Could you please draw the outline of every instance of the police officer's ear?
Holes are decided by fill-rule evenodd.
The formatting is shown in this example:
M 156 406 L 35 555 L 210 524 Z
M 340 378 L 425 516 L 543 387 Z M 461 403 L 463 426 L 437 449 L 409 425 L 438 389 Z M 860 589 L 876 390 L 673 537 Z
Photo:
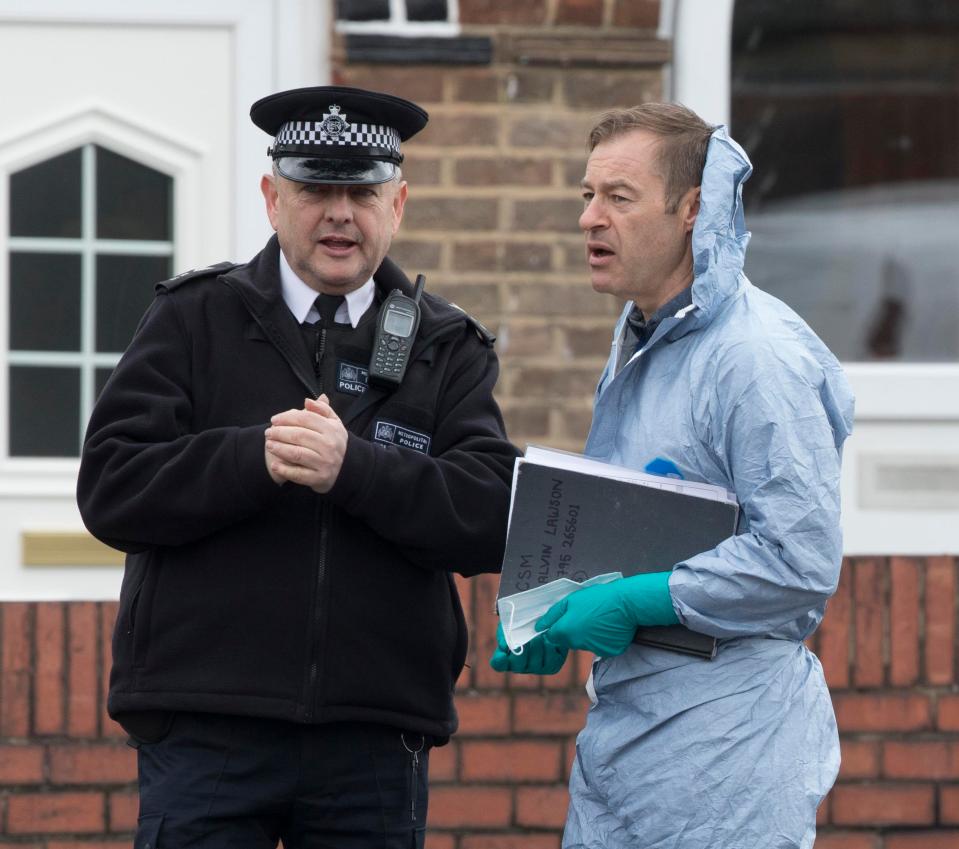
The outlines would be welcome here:
M 403 215 L 405 205 L 408 195 L 408 187 L 407 182 L 398 176 L 392 201 L 392 235 L 395 236 L 398 231 Z
M 277 218 L 278 214 L 277 209 L 278 192 L 276 184 L 276 178 L 270 174 L 264 174 L 261 179 L 260 188 L 265 200 L 267 213 L 270 223 L 275 231 L 277 228 Z
M 684 228 L 684 233 L 691 233 L 700 209 L 700 200 L 701 188 L 698 186 L 689 189 L 683 196 L 678 207 L 678 211 L 682 219 Z

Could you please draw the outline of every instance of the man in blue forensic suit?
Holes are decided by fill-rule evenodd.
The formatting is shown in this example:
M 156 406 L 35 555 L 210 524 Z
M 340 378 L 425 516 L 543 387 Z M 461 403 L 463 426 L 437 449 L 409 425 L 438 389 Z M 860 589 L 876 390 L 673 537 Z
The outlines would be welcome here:
M 496 670 L 555 673 L 571 647 L 596 653 L 591 683 L 593 705 L 580 735 L 570 783 L 571 802 L 563 843 L 565 849 L 807 849 L 814 843 L 816 808 L 834 782 L 839 766 L 838 731 L 820 663 L 802 642 L 817 628 L 839 576 L 842 549 L 839 523 L 841 447 L 852 427 L 853 397 L 834 357 L 803 321 L 783 303 L 753 287 L 742 272 L 748 235 L 743 223 L 742 185 L 752 170 L 748 158 L 722 127 L 714 128 L 680 105 L 650 104 L 605 115 L 591 132 L 581 222 L 593 289 L 627 300 L 598 389 L 586 453 L 602 460 L 641 469 L 667 466 L 689 480 L 718 484 L 734 492 L 742 509 L 738 534 L 681 563 L 662 563 L 662 571 L 579 590 L 551 607 L 536 625 L 543 632 L 517 657 L 501 643 L 491 662 Z M 710 661 L 631 643 L 637 626 L 677 624 L 720 638 L 717 656 Z
M 267 216 L 277 235 L 247 264 L 224 263 L 158 284 L 156 297 L 98 401 L 89 425 L 79 473 L 78 500 L 85 523 L 98 538 L 128 553 L 115 632 L 108 708 L 139 747 L 140 815 L 134 849 L 273 849 L 281 839 L 285 849 L 406 849 L 424 845 L 428 752 L 457 729 L 452 690 L 466 656 L 466 625 L 451 572 L 496 571 L 501 562 L 514 449 L 505 439 L 502 418 L 491 393 L 499 370 L 490 335 L 466 314 L 428 291 L 421 295 L 418 322 L 393 321 L 395 339 L 378 333 L 380 311 L 415 289 L 386 254 L 402 219 L 408 189 L 400 171 L 401 143 L 426 126 L 427 113 L 411 102 L 389 95 L 343 87 L 316 87 L 272 94 L 252 105 L 252 121 L 272 137 L 272 171 L 260 180 Z M 409 353 L 405 372 L 374 384 L 373 350 Z

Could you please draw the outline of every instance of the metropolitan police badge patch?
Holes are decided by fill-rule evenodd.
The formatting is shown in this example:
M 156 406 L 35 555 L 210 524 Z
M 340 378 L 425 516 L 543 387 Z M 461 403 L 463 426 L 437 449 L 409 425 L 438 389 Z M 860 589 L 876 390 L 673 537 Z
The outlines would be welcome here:
M 414 431 L 397 424 L 383 420 L 379 420 L 373 423 L 373 441 L 385 444 L 390 444 L 414 450 L 428 455 L 431 439 L 430 435 Z

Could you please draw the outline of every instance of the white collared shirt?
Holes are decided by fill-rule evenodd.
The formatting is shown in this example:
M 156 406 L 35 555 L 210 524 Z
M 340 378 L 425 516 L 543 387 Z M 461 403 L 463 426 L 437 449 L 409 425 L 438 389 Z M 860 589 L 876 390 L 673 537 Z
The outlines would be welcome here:
M 319 320 L 319 314 L 315 308 L 314 303 L 319 293 L 310 287 L 298 277 L 289 264 L 281 249 L 279 258 L 282 295 L 285 303 L 299 323 L 313 323 Z M 345 295 L 345 301 L 339 306 L 333 320 L 338 323 L 350 323 L 354 329 L 373 301 L 375 291 L 374 282 L 371 277 L 365 284 Z

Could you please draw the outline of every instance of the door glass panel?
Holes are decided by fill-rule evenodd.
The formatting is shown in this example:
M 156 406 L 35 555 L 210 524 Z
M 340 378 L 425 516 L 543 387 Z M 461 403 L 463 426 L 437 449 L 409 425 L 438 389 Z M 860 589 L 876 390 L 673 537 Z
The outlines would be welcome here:
M 959 217 L 959 3 L 915 3 L 910 0 L 850 0 L 841 4 L 782 3 L 777 0 L 736 0 L 733 28 L 732 131 L 751 156 L 756 172 L 744 188 L 747 224 L 753 235 L 747 255 L 747 273 L 754 284 L 783 299 L 797 310 L 840 358 L 848 361 L 959 362 L 959 266 L 954 261 L 954 245 Z
M 169 241 L 172 237 L 172 179 L 164 174 L 107 149 L 96 146 L 96 197 L 97 215 L 96 230 L 98 238 Z
M 80 345 L 81 335 L 81 262 L 78 254 L 29 253 L 11 252 L 10 257 L 10 349 L 17 351 L 77 351 Z
M 98 255 L 96 265 L 97 292 L 96 305 L 96 351 L 121 353 L 125 350 L 131 339 L 140 319 L 152 300 L 154 284 L 171 276 L 171 261 L 169 257 L 110 255 Z
M 80 398 L 80 372 L 78 368 L 34 366 L 11 366 L 9 370 L 10 397 L 9 414 L 10 454 L 14 456 L 37 457 L 76 457 L 79 453 Z
M 81 234 L 81 148 L 71 151 L 10 175 L 10 195 L 9 202 L 10 224 L 10 235 L 16 237 L 38 237 L 79 238 Z

